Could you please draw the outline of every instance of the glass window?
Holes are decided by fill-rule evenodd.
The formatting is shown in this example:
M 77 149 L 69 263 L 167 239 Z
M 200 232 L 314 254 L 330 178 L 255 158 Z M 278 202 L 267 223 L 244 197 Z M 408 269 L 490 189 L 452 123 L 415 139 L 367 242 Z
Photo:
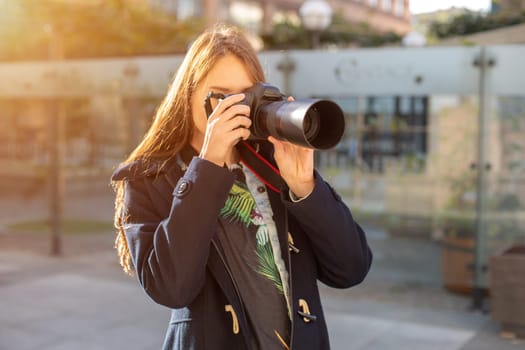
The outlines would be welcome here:
M 427 97 L 399 96 L 378 97 L 374 96 L 366 99 L 364 115 L 364 126 L 360 136 L 363 163 L 368 171 L 375 172 L 383 172 L 385 164 L 389 159 L 396 159 L 406 165 L 405 170 L 417 172 L 424 170 L 424 165 L 427 152 Z
M 391 12 L 392 8 L 392 0 L 383 0 L 382 7 L 382 9 L 386 12 Z
M 405 5 L 404 0 L 394 0 L 395 2 L 395 8 L 394 10 L 396 15 L 401 17 L 404 16 L 405 10 Z
M 353 96 L 332 98 L 344 110 L 346 122 L 346 130 L 340 143 L 330 152 L 318 153 L 317 165 L 321 168 L 335 168 L 357 167 L 362 171 L 372 173 L 384 173 L 390 165 L 394 164 L 404 171 L 411 173 L 419 173 L 425 171 L 427 162 L 429 126 L 428 121 L 428 96 L 367 96 L 359 97 Z

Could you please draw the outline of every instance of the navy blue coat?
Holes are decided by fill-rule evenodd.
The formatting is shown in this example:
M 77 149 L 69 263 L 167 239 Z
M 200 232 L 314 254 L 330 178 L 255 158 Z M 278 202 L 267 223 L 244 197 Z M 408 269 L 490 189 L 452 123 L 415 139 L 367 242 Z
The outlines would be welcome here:
M 111 179 L 125 181 L 125 232 L 137 277 L 147 294 L 156 302 L 172 309 L 172 314 L 163 349 L 250 349 L 250 330 L 245 312 L 230 272 L 226 264 L 220 244 L 214 236 L 222 219 L 219 215 L 235 178 L 229 170 L 197 157 L 192 158 L 185 155 L 189 165 L 185 173 L 174 159 L 162 164 L 136 161 L 117 170 Z M 353 219 L 349 210 L 332 188 L 315 172 L 315 189 L 309 197 L 297 203 L 290 202 L 286 188 L 279 194 L 267 189 L 274 215 L 284 260 L 289 270 L 291 299 L 293 311 L 291 349 L 330 349 L 328 335 L 317 285 L 318 280 L 334 288 L 348 288 L 361 282 L 369 270 L 372 258 L 363 230 Z M 234 332 L 234 316 L 238 322 L 238 332 Z M 289 244 L 288 231 L 293 239 L 293 247 Z

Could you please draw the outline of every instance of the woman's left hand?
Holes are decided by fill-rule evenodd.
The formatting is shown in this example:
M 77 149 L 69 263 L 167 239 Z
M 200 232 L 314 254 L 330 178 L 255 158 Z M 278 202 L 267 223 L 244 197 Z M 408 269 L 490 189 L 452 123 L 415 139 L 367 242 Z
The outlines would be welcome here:
M 294 195 L 300 198 L 305 197 L 313 191 L 315 183 L 314 178 L 314 149 L 298 146 L 286 141 L 281 141 L 271 136 L 267 138 L 273 145 L 275 152 L 274 157 L 282 177 Z
M 267 140 L 272 143 L 274 147 L 274 157 L 282 177 L 285 181 L 293 194 L 300 198 L 304 197 L 312 192 L 315 184 L 314 179 L 314 149 L 299 146 L 286 141 L 282 141 L 277 139 L 270 135 Z M 287 99 L 293 101 L 292 96 Z
M 300 198 L 304 197 L 311 193 L 314 187 L 314 161 L 313 156 L 314 150 L 296 145 L 285 141 L 281 141 L 271 136 L 267 139 L 274 145 L 274 157 L 282 177 L 294 195 Z

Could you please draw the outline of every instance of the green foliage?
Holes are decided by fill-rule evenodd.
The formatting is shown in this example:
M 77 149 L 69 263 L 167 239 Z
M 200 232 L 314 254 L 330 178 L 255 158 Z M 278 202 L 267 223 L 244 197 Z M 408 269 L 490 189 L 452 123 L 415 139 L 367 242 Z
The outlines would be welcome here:
M 266 49 L 274 50 L 294 48 L 299 49 L 305 49 L 310 47 L 309 33 L 300 25 L 294 23 L 288 19 L 274 24 L 271 33 L 261 35 Z
M 65 58 L 79 58 L 168 54 L 184 52 L 194 36 L 204 28 L 204 22 L 197 20 L 177 21 L 176 17 L 148 6 L 144 3 L 110 0 L 94 2 L 67 2 L 55 0 L 7 0 L 2 6 L 3 13 L 0 17 L 0 60 L 39 60 L 48 58 L 52 37 L 61 36 L 63 49 Z
M 365 23 L 358 24 L 347 22 L 341 15 L 335 14 L 330 27 L 320 34 L 320 45 L 334 45 L 340 47 L 358 46 L 363 47 L 373 47 L 380 46 L 391 43 L 400 43 L 401 37 L 393 32 L 385 33 L 376 32 Z M 303 49 L 311 47 L 311 43 L 310 34 L 300 23 L 296 23 L 286 18 L 285 20 L 274 24 L 272 34 L 262 36 L 266 49 L 274 50 L 281 49 Z
M 473 201 L 466 200 L 464 196 L 468 193 L 471 193 L 476 190 L 476 174 L 473 172 L 464 172 L 459 174 L 460 175 L 454 174 L 450 175 L 447 179 L 450 185 L 451 195 L 446 206 L 446 210 L 457 210 L 462 211 L 469 210 L 473 210 L 475 205 Z
M 333 18 L 331 26 L 321 37 L 321 41 L 343 47 L 346 46 L 373 47 L 381 46 L 387 44 L 400 43 L 402 38 L 394 32 L 390 32 L 384 33 L 373 30 L 365 21 L 357 24 L 348 22 L 342 15 L 336 14 Z
M 468 12 L 452 18 L 448 21 L 444 22 L 435 21 L 430 24 L 429 33 L 434 36 L 441 39 L 446 37 L 467 35 L 475 33 L 523 23 L 525 23 L 525 13 L 509 14 L 501 14 L 485 15 L 474 12 Z
M 475 214 L 472 211 L 470 212 L 449 211 L 449 212 L 439 214 L 437 220 L 436 225 L 442 229 L 444 233 L 447 237 L 459 237 L 470 238 L 474 237 L 476 228 Z

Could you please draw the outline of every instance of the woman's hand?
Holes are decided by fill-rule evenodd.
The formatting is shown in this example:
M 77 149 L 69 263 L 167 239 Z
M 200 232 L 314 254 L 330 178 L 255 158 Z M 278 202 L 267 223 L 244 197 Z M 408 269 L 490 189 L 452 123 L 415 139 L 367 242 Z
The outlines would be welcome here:
M 232 155 L 233 148 L 239 141 L 248 139 L 250 135 L 249 127 L 251 126 L 251 120 L 249 117 L 250 109 L 249 105 L 237 104 L 244 99 L 244 94 L 236 94 L 227 97 L 219 102 L 208 119 L 203 145 L 199 156 L 220 166 L 224 165 Z
M 301 198 L 307 196 L 313 191 L 315 183 L 314 180 L 314 149 L 299 146 L 286 141 L 282 141 L 270 136 L 267 140 L 272 143 L 274 147 L 274 157 L 282 177 L 294 195 Z M 287 99 L 293 101 L 292 96 Z
M 309 148 L 302 147 L 285 141 L 281 141 L 271 136 L 267 139 L 274 145 L 274 157 L 282 177 L 285 181 L 293 194 L 300 198 L 304 197 L 311 193 L 314 187 L 314 157 L 313 159 L 314 150 Z

